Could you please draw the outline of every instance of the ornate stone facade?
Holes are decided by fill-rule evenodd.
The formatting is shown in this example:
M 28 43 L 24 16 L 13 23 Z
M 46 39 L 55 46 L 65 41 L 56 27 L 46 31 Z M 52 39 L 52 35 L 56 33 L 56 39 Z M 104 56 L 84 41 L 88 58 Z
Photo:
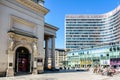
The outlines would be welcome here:
M 1 44 L 0 51 L 0 66 L 3 66 L 1 67 L 0 68 L 0 73 L 6 73 L 6 76 L 13 76 L 21 72 L 37 74 L 38 73 L 44 72 L 44 64 L 45 55 L 43 52 L 44 48 L 44 41 L 45 37 L 48 37 L 54 39 L 53 42 L 52 47 L 53 61 L 53 68 L 54 66 L 54 55 L 55 41 L 56 31 L 59 29 L 55 27 L 44 22 L 44 17 L 46 13 L 47 15 L 48 10 L 42 6 L 37 4 L 31 0 L 0 0 L 0 25 L 1 23 L 0 30 L 0 39 L 1 37 L 0 44 Z M 49 37 L 52 36 L 54 37 Z

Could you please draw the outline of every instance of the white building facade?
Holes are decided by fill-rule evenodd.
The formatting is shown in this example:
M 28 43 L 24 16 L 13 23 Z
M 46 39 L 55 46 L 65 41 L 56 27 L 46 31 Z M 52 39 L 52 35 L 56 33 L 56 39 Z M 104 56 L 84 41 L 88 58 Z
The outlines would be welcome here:
M 64 68 L 65 67 L 67 63 L 66 62 L 67 60 L 66 55 L 67 55 L 65 50 L 63 49 L 55 49 L 55 64 L 56 68 Z
M 31 0 L 0 0 L 0 25 L 1 23 L 0 30 L 0 37 L 1 37 L 0 42 L 1 46 L 0 49 L 0 73 L 6 73 L 6 76 L 13 76 L 18 73 L 21 72 L 37 74 L 38 72 L 40 73 L 44 71 L 44 63 L 45 65 L 47 61 L 46 56 L 48 55 L 47 51 L 46 52 L 45 54 L 43 53 L 44 49 L 44 41 L 45 39 L 46 43 L 47 44 L 46 38 L 51 39 L 52 39 L 52 45 L 51 43 L 52 48 L 52 52 L 51 50 L 52 56 L 52 65 L 53 69 L 55 65 L 54 63 L 55 59 L 54 60 L 55 43 L 56 31 L 59 29 L 55 27 L 46 23 L 45 22 L 44 17 L 48 12 L 50 10 L 46 9 L 43 5 L 40 5 L 36 3 Z M 44 1 L 42 0 L 36 0 L 39 1 Z M 47 49 L 47 45 L 46 44 L 46 51 Z
M 96 45 L 107 44 L 111 44 L 119 42 L 120 40 L 119 31 L 120 33 L 120 22 L 119 24 L 120 18 L 120 6 L 117 7 L 117 8 L 110 12 L 104 14 L 82 15 L 74 15 L 76 14 L 70 15 L 66 15 L 65 20 L 65 48 L 68 49 L 83 49 L 85 47 L 91 47 Z

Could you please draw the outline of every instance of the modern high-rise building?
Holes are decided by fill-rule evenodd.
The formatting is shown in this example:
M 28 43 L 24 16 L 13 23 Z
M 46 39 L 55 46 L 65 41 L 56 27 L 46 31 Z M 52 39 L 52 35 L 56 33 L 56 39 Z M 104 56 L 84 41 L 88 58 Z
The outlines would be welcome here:
M 120 6 L 117 7 L 117 8 L 110 12 L 103 14 L 87 15 L 70 14 L 66 15 L 65 20 L 65 48 L 68 49 L 72 49 L 70 50 L 77 49 L 82 49 L 86 47 L 92 47 L 96 45 L 107 44 L 111 44 L 120 42 Z

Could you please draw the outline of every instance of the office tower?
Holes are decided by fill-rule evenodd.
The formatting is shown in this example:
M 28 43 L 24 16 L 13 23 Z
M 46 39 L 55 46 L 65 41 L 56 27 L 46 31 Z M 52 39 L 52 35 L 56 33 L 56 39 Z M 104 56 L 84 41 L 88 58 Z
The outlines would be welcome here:
M 82 14 L 83 15 L 77 14 L 78 15 L 74 14 L 70 14 L 66 15 L 65 20 L 65 48 L 68 49 L 72 49 L 70 50 L 77 49 L 82 49 L 88 47 L 92 47 L 94 46 L 104 44 L 102 45 L 109 44 L 118 43 L 120 40 L 120 22 L 119 24 L 120 20 L 120 6 L 117 7 L 117 8 L 110 12 L 103 14 L 96 14 L 88 15 L 90 14 L 86 15 Z

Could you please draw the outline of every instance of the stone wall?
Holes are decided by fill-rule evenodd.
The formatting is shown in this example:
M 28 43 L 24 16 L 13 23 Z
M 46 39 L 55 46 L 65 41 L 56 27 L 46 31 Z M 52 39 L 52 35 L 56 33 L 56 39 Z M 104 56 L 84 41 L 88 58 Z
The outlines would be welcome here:
M 9 38 L 8 31 L 12 29 L 14 28 L 12 27 L 20 28 L 18 27 L 22 27 L 19 29 L 27 30 L 32 33 L 37 37 L 38 37 L 38 55 L 39 53 L 38 57 L 42 57 L 45 56 L 41 54 L 43 54 L 43 49 L 44 33 L 44 14 L 40 14 L 31 10 L 28 8 L 18 3 L 14 0 L 0 0 L 0 72 L 6 72 L 6 68 L 8 67 L 8 52 Z M 18 19 L 13 19 L 13 17 L 15 17 L 21 19 L 21 22 L 23 18 L 24 21 L 29 21 L 27 22 L 32 23 L 36 26 L 30 28 L 27 26 L 23 25 L 23 26 L 17 23 L 12 22 Z M 16 26 L 17 25 L 19 26 Z

